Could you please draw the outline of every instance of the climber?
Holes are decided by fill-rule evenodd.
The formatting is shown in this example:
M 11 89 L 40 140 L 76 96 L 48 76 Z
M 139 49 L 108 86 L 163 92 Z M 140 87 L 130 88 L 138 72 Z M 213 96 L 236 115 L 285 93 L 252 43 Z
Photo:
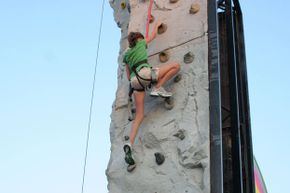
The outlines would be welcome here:
M 138 129 L 144 117 L 144 104 L 145 90 L 149 85 L 153 84 L 152 89 L 150 95 L 152 96 L 169 97 L 173 95 L 162 87 L 166 82 L 179 72 L 180 68 L 180 64 L 177 63 L 165 64 L 158 67 L 152 67 L 147 61 L 148 57 L 146 47 L 147 49 L 147 44 L 151 42 L 157 35 L 158 27 L 162 24 L 158 21 L 157 21 L 153 30 L 150 35 L 146 38 L 139 32 L 130 32 L 128 36 L 129 49 L 126 52 L 124 56 L 123 61 L 126 67 L 126 71 L 128 80 L 130 80 L 131 87 L 133 88 L 134 92 L 133 92 L 136 109 L 136 115 L 134 120 L 132 124 L 130 136 L 130 143 L 124 146 L 125 156 L 125 161 L 131 166 L 136 164 L 132 156 L 132 145 L 134 144 Z

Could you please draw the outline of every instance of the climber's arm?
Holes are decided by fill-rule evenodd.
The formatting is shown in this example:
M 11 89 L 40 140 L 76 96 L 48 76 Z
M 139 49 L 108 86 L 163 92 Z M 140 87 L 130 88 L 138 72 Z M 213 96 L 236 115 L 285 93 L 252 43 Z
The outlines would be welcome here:
M 130 80 L 130 72 L 128 64 L 124 65 L 126 66 L 126 71 L 127 79 Z
M 146 43 L 148 44 L 149 43 L 155 38 L 157 34 L 158 28 L 161 24 L 161 22 L 159 21 L 157 21 L 152 32 L 150 34 L 146 39 Z

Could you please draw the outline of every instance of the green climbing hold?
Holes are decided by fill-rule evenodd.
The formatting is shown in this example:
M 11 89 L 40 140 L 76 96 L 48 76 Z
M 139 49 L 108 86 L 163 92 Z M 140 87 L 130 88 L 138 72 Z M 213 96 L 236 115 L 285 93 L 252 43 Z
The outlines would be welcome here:
M 164 155 L 158 152 L 153 155 L 155 155 L 155 159 L 157 164 L 160 165 L 164 163 L 165 159 Z
M 179 74 L 175 76 L 174 81 L 176 83 L 180 81 L 182 77 L 181 74 Z

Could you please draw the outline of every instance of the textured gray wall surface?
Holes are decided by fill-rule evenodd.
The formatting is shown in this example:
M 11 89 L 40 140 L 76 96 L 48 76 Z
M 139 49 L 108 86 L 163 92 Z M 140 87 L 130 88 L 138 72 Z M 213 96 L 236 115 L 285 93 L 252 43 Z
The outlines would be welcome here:
M 210 193 L 210 185 L 209 124 L 208 47 L 207 24 L 207 0 L 180 0 L 175 3 L 170 3 L 170 0 L 154 0 L 152 11 L 152 15 L 168 26 L 166 33 L 157 35 L 156 39 L 148 45 L 149 61 L 153 66 L 163 65 L 159 60 L 159 53 L 165 51 L 170 55 L 168 63 L 177 62 L 181 64 L 180 74 L 182 78 L 179 82 L 169 81 L 165 86 L 167 90 L 173 92 L 174 107 L 170 110 L 165 108 L 163 99 L 150 97 L 147 92 L 145 99 L 145 118 L 139 130 L 133 149 L 133 154 L 136 160 L 137 166 L 133 172 L 129 173 L 124 158 L 123 146 L 126 142 L 124 136 L 129 136 L 132 122 L 128 121 L 128 89 L 129 85 L 122 60 L 123 54 L 127 47 L 127 36 L 129 31 L 139 31 L 145 35 L 147 14 L 149 4 L 149 0 L 110 0 L 111 6 L 114 10 L 114 15 L 117 26 L 121 28 L 121 34 L 118 76 L 118 87 L 115 100 L 112 109 L 110 130 L 111 146 L 111 156 L 106 173 L 108 180 L 108 189 L 110 193 Z M 161 165 L 156 164 L 154 155 L 157 151 L 165 155 L 165 162 Z M 184 56 L 190 52 L 193 56 L 193 61 L 184 62 Z M 198 9 L 198 13 L 189 13 L 192 5 Z M 150 26 L 151 31 L 154 26 L 154 21 Z

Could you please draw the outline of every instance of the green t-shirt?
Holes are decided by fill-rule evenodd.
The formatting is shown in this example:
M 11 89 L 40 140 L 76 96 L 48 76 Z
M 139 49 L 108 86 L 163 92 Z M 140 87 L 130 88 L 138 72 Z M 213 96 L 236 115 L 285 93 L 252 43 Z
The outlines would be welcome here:
M 133 65 L 143 60 L 147 60 L 148 58 L 147 52 L 146 48 L 147 48 L 146 42 L 143 38 L 142 40 L 139 40 L 133 48 L 129 48 L 126 52 L 124 56 L 123 61 L 125 64 L 129 65 L 130 70 L 131 69 Z M 139 65 L 136 70 L 138 73 L 142 67 L 151 67 L 151 65 L 150 65 L 146 63 Z M 134 77 L 135 75 L 135 73 L 131 71 L 130 72 L 130 78 Z

